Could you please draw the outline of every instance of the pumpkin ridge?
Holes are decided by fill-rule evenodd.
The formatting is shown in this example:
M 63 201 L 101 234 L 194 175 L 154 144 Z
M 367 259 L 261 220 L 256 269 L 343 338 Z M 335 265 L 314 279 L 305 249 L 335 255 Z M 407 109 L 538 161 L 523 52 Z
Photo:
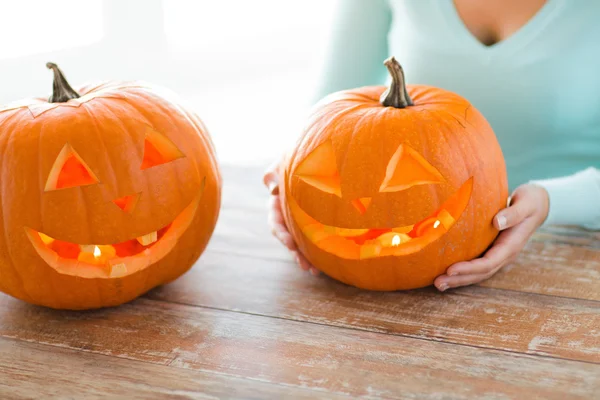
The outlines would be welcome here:
M 159 105 L 157 105 L 160 112 L 162 116 L 170 121 L 170 125 L 174 127 L 178 125 L 173 119 L 170 113 L 165 110 L 164 108 Z M 131 106 L 139 112 L 148 122 L 149 126 L 156 131 L 154 124 L 150 120 L 145 114 L 145 110 L 140 108 L 135 105 Z M 169 168 L 171 175 L 176 177 L 175 181 L 180 182 L 182 181 L 176 168 Z M 184 198 L 181 191 L 180 185 L 176 185 L 177 190 L 180 198 Z M 196 166 L 194 169 L 197 175 L 196 178 L 199 178 L 199 172 Z M 185 153 L 181 152 L 185 157 L 189 157 Z M 194 132 L 200 137 L 203 135 L 198 134 L 198 132 Z M 136 92 L 133 96 L 139 96 Z M 175 147 L 178 145 L 174 143 Z M 151 95 L 154 96 L 154 94 Z M 143 154 L 142 157 L 143 160 Z
M 13 122 L 13 125 L 8 125 L 8 129 L 4 120 L 0 128 L 3 130 L 5 129 L 9 132 L 7 137 L 2 140 L 4 147 L 2 150 L 2 155 L 0 158 L 0 185 L 4 180 L 3 172 L 5 171 L 6 153 L 10 144 L 12 144 L 14 136 L 19 131 L 16 129 L 11 129 L 15 126 L 20 126 L 24 115 L 15 112 L 14 117 L 19 116 L 18 123 Z M 32 300 L 32 296 L 25 284 L 25 280 L 20 269 L 17 268 L 13 252 L 9 246 L 6 246 L 6 252 L 10 260 L 10 265 L 15 274 L 15 275 L 20 282 L 21 292 L 28 300 Z M 0 206 L 2 214 L 2 237 L 8 237 L 7 219 L 5 214 L 7 210 L 5 206 L 4 196 L 0 195 Z M 4 184 L 0 189 L 0 194 L 4 191 Z
M 120 192 L 119 183 L 116 172 L 115 172 L 110 154 L 108 148 L 100 131 L 99 122 L 96 117 L 88 107 L 86 102 L 83 105 L 83 109 L 87 113 L 89 120 L 91 120 L 95 131 L 96 137 L 102 145 L 102 154 L 104 154 L 105 165 L 110 173 L 111 184 L 116 185 L 116 189 L 117 193 Z M 112 114 L 118 122 L 124 132 L 128 133 L 128 130 L 124 129 L 125 128 L 120 120 L 108 106 L 102 102 L 95 102 L 102 107 L 104 111 Z M 131 139 L 131 135 L 127 135 L 130 137 L 132 145 L 134 142 L 132 137 Z
M 365 105 L 359 104 L 349 108 L 341 108 L 337 110 L 336 115 L 332 117 L 329 121 L 330 124 L 335 123 L 339 119 L 357 109 L 363 108 Z M 293 175 L 299 164 L 295 160 L 297 154 L 295 150 L 292 154 L 290 161 L 290 166 L 294 166 L 291 172 Z M 315 125 L 319 122 L 317 118 L 314 119 L 316 120 L 311 122 L 305 130 L 305 132 L 311 132 Z M 324 139 L 316 144 L 312 143 L 309 147 L 312 147 L 313 150 L 325 142 L 328 139 Z M 307 135 L 302 135 L 298 140 L 298 147 L 303 143 Z M 340 166 L 337 167 L 340 168 Z
M 125 124 L 109 106 L 109 105 L 103 102 L 97 102 L 103 107 L 104 111 L 110 113 L 121 129 L 129 139 L 129 145 L 137 149 L 141 146 L 135 146 L 136 140 L 132 133 Z M 138 121 L 146 126 L 152 126 L 150 121 L 146 116 L 141 113 L 139 108 L 134 105 L 126 98 L 120 98 L 119 100 L 123 101 L 135 112 L 140 116 L 143 121 Z M 108 153 L 104 153 L 107 154 L 108 162 L 116 187 L 117 194 L 122 190 L 119 185 L 119 180 L 117 179 L 117 175 L 114 169 L 112 161 Z M 143 182 L 144 187 L 142 192 L 147 193 L 151 193 L 148 181 L 145 179 L 140 179 L 139 181 Z M 143 143 L 142 145 L 142 153 L 138 153 L 140 164 L 143 157 Z M 103 138 L 99 138 L 105 149 L 108 148 L 104 142 Z M 91 118 L 95 119 L 92 113 L 87 110 Z M 150 195 L 152 201 L 155 201 L 154 196 Z
M 208 135 L 205 137 L 199 133 L 202 132 L 208 132 L 208 130 L 201 120 L 200 120 L 192 114 L 182 108 L 180 110 L 187 119 L 189 121 L 192 123 L 199 139 L 207 148 L 212 157 L 209 161 L 210 163 L 211 169 L 217 173 L 220 178 L 220 174 L 217 160 L 216 159 L 216 149 L 212 140 Z M 200 176 L 200 171 L 196 168 L 196 173 Z

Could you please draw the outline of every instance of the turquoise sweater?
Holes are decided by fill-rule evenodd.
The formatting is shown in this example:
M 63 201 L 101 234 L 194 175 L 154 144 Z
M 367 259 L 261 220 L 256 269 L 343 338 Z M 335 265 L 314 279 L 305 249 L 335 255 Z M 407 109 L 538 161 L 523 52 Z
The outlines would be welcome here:
M 385 83 L 387 73 L 381 61 L 393 54 L 403 65 L 408 83 L 428 84 L 455 92 L 465 97 L 485 115 L 496 133 L 506 159 L 510 188 L 532 181 L 545 187 L 550 195 L 550 214 L 546 223 L 574 224 L 600 229 L 600 163 L 600 22 L 600 0 L 548 0 L 541 10 L 523 27 L 505 40 L 487 47 L 474 38 L 460 19 L 452 0 L 342 0 L 340 4 L 320 95 L 353 87 Z

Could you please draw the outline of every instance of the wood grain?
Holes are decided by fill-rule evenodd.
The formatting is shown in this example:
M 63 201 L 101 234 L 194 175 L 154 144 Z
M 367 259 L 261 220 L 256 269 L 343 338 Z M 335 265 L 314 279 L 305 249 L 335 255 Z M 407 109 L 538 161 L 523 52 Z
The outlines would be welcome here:
M 0 338 L 0 398 L 6 400 L 52 398 L 73 399 L 77 398 L 94 399 L 176 399 L 214 399 L 218 398 L 241 399 L 282 398 L 289 396 L 300 399 L 313 399 L 320 393 L 305 389 L 296 388 L 201 371 L 171 367 L 62 348 Z M 331 398 L 335 399 L 348 397 L 331 394 Z
M 142 299 L 120 308 L 80 313 L 60 312 L 27 305 L 15 300 L 4 298 L 1 305 L 5 311 L 0 319 L 0 336 L 53 346 L 173 367 L 195 370 L 313 390 L 340 395 L 436 399 L 441 398 L 519 398 L 534 397 L 551 399 L 588 398 L 600 387 L 600 366 L 588 363 L 543 358 L 382 334 L 202 308 Z
M 406 292 L 384 293 L 363 291 L 334 281 L 326 277 L 317 278 L 303 272 L 292 263 L 285 265 L 279 262 L 265 260 L 259 263 L 245 257 L 209 252 L 198 266 L 188 273 L 185 278 L 151 292 L 148 296 L 160 300 L 200 306 L 218 308 L 276 317 L 453 343 L 591 362 L 600 362 L 600 304 L 596 302 L 557 298 L 474 287 L 465 288 L 441 294 L 434 289 L 425 289 Z
M 600 301 L 600 247 L 595 247 L 600 243 L 600 239 L 592 246 L 584 244 L 578 245 L 569 244 L 556 240 L 549 240 L 546 230 L 538 233 L 521 254 L 516 262 L 500 271 L 497 275 L 480 285 L 486 287 L 549 295 Z

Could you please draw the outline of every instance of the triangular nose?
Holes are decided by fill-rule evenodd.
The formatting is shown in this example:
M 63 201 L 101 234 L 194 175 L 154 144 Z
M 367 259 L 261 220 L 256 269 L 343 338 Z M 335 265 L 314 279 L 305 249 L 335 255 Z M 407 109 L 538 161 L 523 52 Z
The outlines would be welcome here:
M 115 199 L 113 199 L 112 202 L 124 211 L 128 213 L 130 213 L 134 210 L 140 195 L 141 194 L 137 193 L 135 194 L 128 195 Z
M 360 212 L 358 213 L 364 214 L 367 210 L 371 202 L 372 198 L 370 197 L 365 197 L 361 198 L 353 199 L 352 203 L 355 208 Z

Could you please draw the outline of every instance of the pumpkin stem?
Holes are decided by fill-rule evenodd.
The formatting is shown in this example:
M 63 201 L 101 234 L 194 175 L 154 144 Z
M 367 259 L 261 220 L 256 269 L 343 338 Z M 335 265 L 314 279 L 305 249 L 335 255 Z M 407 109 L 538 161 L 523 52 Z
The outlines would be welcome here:
M 68 102 L 69 100 L 79 98 L 80 96 L 69 84 L 64 76 L 62 72 L 55 63 L 48 62 L 46 65 L 47 68 L 52 70 L 54 75 L 53 88 L 53 92 L 49 99 L 49 103 L 59 103 Z
M 403 69 L 396 59 L 393 56 L 384 61 L 384 64 L 387 68 L 392 78 L 391 86 L 381 95 L 380 100 L 383 106 L 387 107 L 404 108 L 415 105 L 407 92 L 405 79 Z

